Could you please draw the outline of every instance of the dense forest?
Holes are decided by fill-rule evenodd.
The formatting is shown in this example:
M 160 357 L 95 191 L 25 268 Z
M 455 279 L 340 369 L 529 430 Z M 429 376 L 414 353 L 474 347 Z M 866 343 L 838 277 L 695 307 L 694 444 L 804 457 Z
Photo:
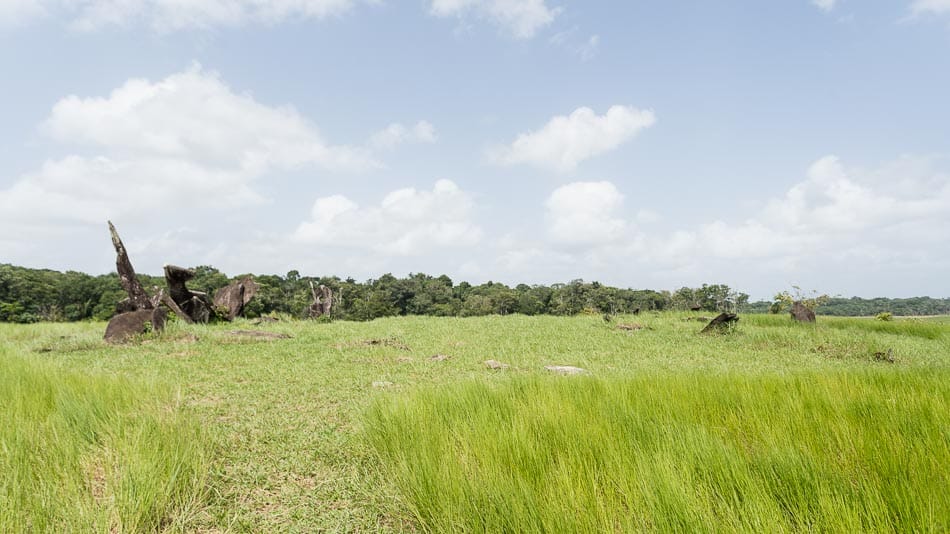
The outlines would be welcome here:
M 749 297 L 722 284 L 705 284 L 697 289 L 684 287 L 672 292 L 643 289 L 624 289 L 581 280 L 547 286 L 520 284 L 514 287 L 495 282 L 473 285 L 466 282 L 455 283 L 447 276 L 434 276 L 418 273 L 400 279 L 390 274 L 363 282 L 335 277 L 308 277 L 291 270 L 285 275 L 255 275 L 261 289 L 244 311 L 248 318 L 272 313 L 303 317 L 311 300 L 310 282 L 329 286 L 336 295 L 332 318 L 347 320 L 369 320 L 379 317 L 401 315 L 470 316 L 493 314 L 570 315 L 581 313 L 628 313 L 634 311 L 698 308 L 709 312 L 733 307 L 748 313 L 768 313 L 771 302 L 748 302 Z M 62 272 L 24 268 L 0 263 L 0 322 L 72 321 L 92 319 L 107 320 L 115 314 L 116 303 L 126 297 L 116 274 L 94 276 L 72 271 Z M 921 297 L 905 299 L 833 298 L 817 310 L 820 315 L 873 315 L 883 311 L 898 315 L 933 315 L 950 313 L 950 300 Z M 190 288 L 212 294 L 233 279 L 213 267 L 197 266 L 195 278 L 187 284 Z M 164 288 L 166 283 L 162 276 L 138 275 L 145 289 Z

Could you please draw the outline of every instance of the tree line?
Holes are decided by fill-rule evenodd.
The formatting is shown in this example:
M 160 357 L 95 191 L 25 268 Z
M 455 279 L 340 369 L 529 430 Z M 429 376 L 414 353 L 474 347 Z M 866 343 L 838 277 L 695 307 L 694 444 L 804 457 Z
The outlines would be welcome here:
M 310 284 L 330 286 L 334 293 L 333 319 L 361 321 L 396 315 L 471 316 L 495 314 L 572 315 L 580 313 L 619 314 L 653 310 L 694 309 L 712 312 L 727 309 L 749 312 L 767 312 L 771 302 L 749 302 L 749 296 L 722 284 L 705 284 L 697 288 L 684 287 L 674 291 L 619 288 L 581 280 L 549 285 L 519 284 L 513 287 L 495 281 L 474 285 L 464 282 L 455 283 L 447 276 L 434 276 L 418 273 L 399 278 L 389 274 L 361 282 L 351 278 L 303 276 L 295 270 L 283 275 L 254 275 L 261 289 L 244 310 L 247 317 L 275 314 L 304 317 L 312 298 Z M 73 271 L 62 272 L 0 264 L 0 322 L 107 320 L 115 314 L 116 303 L 126 297 L 115 273 L 95 276 Z M 921 297 L 912 299 L 832 299 L 817 311 L 827 315 L 872 315 L 885 310 L 897 315 L 950 313 L 950 300 Z M 245 274 L 231 278 L 212 266 L 197 266 L 195 278 L 187 283 L 189 288 L 210 294 Z M 138 278 L 146 289 L 165 288 L 165 277 L 139 274 Z

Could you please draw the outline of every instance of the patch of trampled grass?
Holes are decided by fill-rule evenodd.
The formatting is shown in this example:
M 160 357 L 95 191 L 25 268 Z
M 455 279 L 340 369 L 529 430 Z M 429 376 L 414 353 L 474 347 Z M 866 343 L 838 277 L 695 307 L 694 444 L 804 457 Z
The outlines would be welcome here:
M 866 370 L 772 376 L 669 374 L 620 379 L 535 377 L 490 384 L 475 382 L 422 390 L 378 401 L 366 413 L 366 434 L 381 460 L 383 473 L 397 485 L 408 509 L 425 530 L 435 532 L 661 532 L 946 531 L 950 526 L 950 376 L 947 372 Z

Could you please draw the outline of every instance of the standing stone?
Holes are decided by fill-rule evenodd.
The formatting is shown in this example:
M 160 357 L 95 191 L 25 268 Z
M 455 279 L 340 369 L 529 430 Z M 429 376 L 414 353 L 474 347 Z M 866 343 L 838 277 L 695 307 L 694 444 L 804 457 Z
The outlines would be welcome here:
M 320 285 L 318 290 L 314 285 L 312 281 L 310 284 L 313 298 L 313 302 L 308 309 L 308 314 L 310 318 L 314 319 L 324 315 L 329 316 L 333 303 L 333 293 L 331 289 L 324 285 Z
M 814 311 L 803 305 L 801 301 L 795 301 L 791 307 L 790 314 L 793 319 L 799 322 L 805 322 L 814 323 L 816 320 L 816 316 Z
M 224 287 L 217 290 L 214 296 L 213 303 L 215 307 L 227 310 L 227 319 L 232 320 L 241 314 L 245 305 L 250 301 L 259 289 L 259 285 L 254 281 L 252 277 L 248 276 L 240 280 L 237 280 Z
M 111 239 L 117 254 L 116 267 L 122 287 L 128 295 L 128 299 L 117 306 L 117 311 L 145 310 L 154 308 L 144 289 L 136 277 L 135 272 L 124 246 L 112 222 L 108 221 Z
M 168 285 L 171 299 L 176 305 L 196 323 L 207 323 L 212 315 L 213 305 L 208 295 L 202 292 L 189 290 L 184 283 L 195 277 L 195 271 L 172 265 L 165 265 L 164 270 L 166 281 Z

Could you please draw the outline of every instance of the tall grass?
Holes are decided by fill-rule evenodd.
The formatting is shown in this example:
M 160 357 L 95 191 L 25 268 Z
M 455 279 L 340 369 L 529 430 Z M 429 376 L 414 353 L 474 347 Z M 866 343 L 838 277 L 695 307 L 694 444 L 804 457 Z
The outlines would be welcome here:
M 490 383 L 480 381 L 422 390 L 378 400 L 364 415 L 365 435 L 381 461 L 382 472 L 397 486 L 406 506 L 425 530 L 436 532 L 570 532 L 687 531 L 692 532 L 891 531 L 946 532 L 950 527 L 950 375 L 946 370 L 867 370 L 781 375 L 740 375 L 662 374 L 624 379 L 530 377 Z
M 82 375 L 0 352 L 0 528 L 0 532 L 137 532 L 176 528 L 200 505 L 210 457 L 200 427 L 182 412 L 170 394 L 155 387 L 107 376 Z

